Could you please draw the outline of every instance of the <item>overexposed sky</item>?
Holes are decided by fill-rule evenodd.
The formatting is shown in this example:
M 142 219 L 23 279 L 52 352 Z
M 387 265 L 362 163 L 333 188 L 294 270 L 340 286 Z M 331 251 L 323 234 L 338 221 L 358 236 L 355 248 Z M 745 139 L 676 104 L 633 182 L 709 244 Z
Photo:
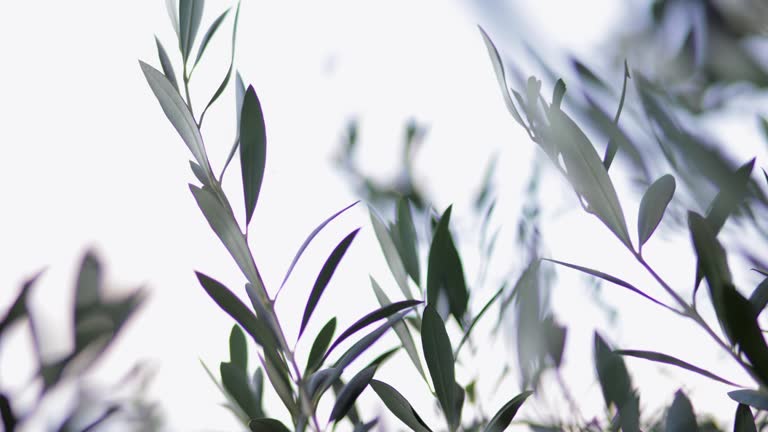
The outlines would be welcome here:
M 34 295 L 35 312 L 56 331 L 48 348 L 54 353 L 70 344 L 63 327 L 77 264 L 85 248 L 94 247 L 106 263 L 111 289 L 117 293 L 143 284 L 151 296 L 96 375 L 108 381 L 122 374 L 137 360 L 146 359 L 158 369 L 148 397 L 162 402 L 169 431 L 233 430 L 237 422 L 217 404 L 223 400 L 198 363 L 200 357 L 214 369 L 225 358 L 230 319 L 209 300 L 194 278 L 193 270 L 203 271 L 244 296 L 242 276 L 203 218 L 188 190 L 190 154 L 166 119 L 139 70 L 138 58 L 158 67 L 153 37 L 156 33 L 179 65 L 171 28 L 162 0 L 129 2 L 10 2 L 0 8 L 0 36 L 4 65 L 0 73 L 3 212 L 0 234 L 2 252 L 0 304 L 7 304 L 21 281 L 45 265 L 49 269 Z M 248 239 L 268 288 L 273 294 L 302 239 L 323 219 L 356 199 L 345 179 L 333 170 L 332 157 L 348 119 L 361 119 L 361 166 L 378 177 L 396 172 L 405 120 L 413 117 L 430 126 L 428 138 L 416 162 L 419 179 L 434 196 L 437 209 L 456 202 L 455 224 L 470 223 L 470 201 L 491 153 L 499 152 L 500 209 L 512 236 L 519 200 L 515 195 L 524 185 L 534 147 L 505 111 L 486 52 L 475 25 L 481 23 L 502 49 L 515 37 L 504 24 L 525 26 L 550 39 L 546 45 L 586 54 L 596 52 L 600 39 L 621 15 L 612 1 L 573 2 L 547 1 L 523 8 L 511 2 L 395 1 L 372 3 L 335 0 L 320 2 L 242 2 L 236 64 L 246 83 L 255 85 L 265 112 L 268 138 L 267 172 Z M 701 356 L 697 362 L 736 379 L 743 377 L 718 361 L 719 355 L 700 331 L 607 285 L 602 288 L 606 300 L 619 306 L 621 327 L 613 330 L 591 302 L 582 278 L 562 270 L 552 303 L 562 322 L 572 327 L 565 371 L 586 413 L 598 414 L 602 403 L 590 356 L 592 330 L 599 328 L 614 341 L 684 356 L 689 349 L 678 342 L 682 336 Z M 278 303 L 278 313 L 297 317 L 324 258 L 348 231 L 363 226 L 317 309 L 306 335 L 314 335 L 331 314 L 339 314 L 341 329 L 376 306 L 367 277 L 372 273 L 393 297 L 397 294 L 369 225 L 365 205 L 359 205 L 324 230 L 300 262 Z M 603 269 L 627 267 L 626 277 L 650 285 L 650 279 L 633 267 L 613 237 L 593 218 L 573 210 L 554 223 L 547 236 L 553 257 Z M 725 388 L 690 375 L 663 377 L 656 366 L 630 361 L 630 370 L 650 408 L 669 401 L 681 383 L 694 390 L 694 404 L 705 411 L 723 407 Z M 192 97 L 198 114 L 227 69 L 232 15 L 211 45 L 193 81 Z M 203 133 L 214 170 L 219 171 L 234 137 L 234 99 L 231 87 L 207 115 Z M 404 355 L 399 355 L 380 375 L 414 399 L 419 412 L 430 418 L 431 407 Z M 31 366 L 18 354 L 28 350 L 21 333 L 1 348 L 0 359 L 13 365 L 0 371 L 0 384 L 20 385 Z M 688 274 L 674 278 L 682 263 L 664 260 L 671 250 L 650 242 L 645 251 L 669 278 L 687 286 Z M 237 157 L 224 180 L 236 212 L 242 213 Z M 201 32 L 231 2 L 208 0 Z M 489 406 L 498 406 L 520 390 L 511 381 L 508 388 L 489 397 Z M 622 202 L 632 228 L 638 202 Z M 685 242 L 674 256 L 686 256 L 685 269 L 693 264 Z M 477 293 L 473 311 L 492 293 L 490 289 Z M 298 322 L 284 321 L 289 339 L 295 336 Z M 367 391 L 362 401 L 369 406 L 377 399 Z M 496 355 L 513 355 L 501 346 L 493 346 Z M 306 340 L 298 352 L 307 354 Z M 285 412 L 271 411 L 285 420 Z

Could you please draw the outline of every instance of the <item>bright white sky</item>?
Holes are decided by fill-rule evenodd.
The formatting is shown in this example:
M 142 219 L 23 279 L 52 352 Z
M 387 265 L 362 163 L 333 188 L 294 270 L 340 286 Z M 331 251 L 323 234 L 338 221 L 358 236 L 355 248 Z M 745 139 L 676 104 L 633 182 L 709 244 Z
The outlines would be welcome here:
M 58 329 L 49 348 L 54 354 L 69 342 L 61 324 L 67 317 L 75 268 L 85 247 L 94 247 L 105 261 L 114 292 L 145 284 L 152 297 L 122 337 L 97 377 L 110 381 L 140 358 L 158 367 L 149 397 L 163 402 L 169 430 L 231 430 L 237 425 L 227 411 L 215 405 L 222 400 L 198 363 L 198 356 L 214 368 L 225 358 L 230 321 L 202 292 L 192 272 L 202 270 L 242 294 L 242 277 L 205 222 L 186 186 L 193 178 L 186 162 L 191 156 L 162 113 L 138 68 L 138 58 L 157 66 L 153 33 L 172 51 L 173 33 L 162 0 L 129 2 L 10 2 L 3 6 L 0 29 L 5 65 L 0 83 L 4 164 L 0 174 L 4 197 L 0 304 L 7 304 L 22 280 L 44 266 L 49 268 L 33 299 L 43 322 Z M 332 156 L 348 118 L 362 119 L 363 168 L 379 176 L 395 172 L 403 124 L 411 116 L 430 125 L 429 137 L 416 165 L 422 181 L 435 196 L 438 209 L 456 202 L 459 227 L 491 153 L 501 149 L 499 177 L 507 197 L 500 200 L 501 217 L 514 221 L 534 144 L 529 142 L 506 114 L 476 23 L 483 23 L 503 51 L 512 38 L 507 26 L 526 26 L 551 39 L 547 47 L 568 47 L 581 53 L 594 52 L 598 40 L 620 16 L 612 1 L 573 2 L 543 1 L 525 11 L 507 3 L 476 2 L 472 8 L 455 1 L 393 1 L 378 3 L 331 0 L 320 2 L 243 2 L 236 62 L 246 83 L 253 83 L 265 109 L 269 141 L 266 179 L 249 237 L 261 272 L 273 293 L 298 246 L 319 221 L 356 199 L 344 179 L 333 170 Z M 699 362 L 737 380 L 744 377 L 717 360 L 721 357 L 699 330 L 606 285 L 604 298 L 619 308 L 622 327 L 613 330 L 590 300 L 582 278 L 562 270 L 553 299 L 559 318 L 571 328 L 565 374 L 586 415 L 598 414 L 602 403 L 589 355 L 592 331 L 597 327 L 614 342 L 638 349 L 655 349 L 684 357 L 693 346 Z M 306 334 L 314 335 L 330 314 L 340 314 L 340 328 L 376 306 L 367 281 L 370 272 L 396 295 L 362 205 L 329 226 L 308 250 L 277 305 L 284 316 L 298 316 L 321 263 L 343 235 L 360 225 L 362 230 L 318 308 Z M 603 269 L 627 267 L 627 278 L 652 287 L 601 225 L 581 212 L 569 212 L 545 228 L 553 257 Z M 680 385 L 692 390 L 696 408 L 730 418 L 733 409 L 723 387 L 690 375 L 665 375 L 655 366 L 630 360 L 629 365 L 644 402 L 652 410 L 669 401 Z M 234 135 L 234 101 L 229 90 L 207 117 L 203 132 L 214 169 L 220 169 Z M 212 45 L 194 81 L 192 99 L 199 105 L 218 85 L 228 64 L 230 18 Z M 424 416 L 431 416 L 425 390 L 402 355 L 382 372 L 381 378 L 402 389 Z M 676 270 L 693 264 L 685 242 L 677 251 L 651 243 L 646 252 L 672 282 L 687 286 L 689 277 Z M 2 347 L 2 384 L 19 385 L 32 366 L 18 360 L 28 348 L 21 334 Z M 488 400 L 489 412 L 519 391 L 512 381 Z M 239 166 L 234 162 L 225 181 L 231 196 L 239 196 Z M 203 27 L 231 3 L 207 1 Z M 496 345 L 484 359 L 497 366 L 496 356 L 513 354 Z M 625 211 L 632 225 L 638 203 L 625 200 Z M 491 295 L 488 289 L 475 297 L 479 304 Z M 483 393 L 496 390 L 491 376 Z M 287 334 L 296 335 L 295 324 L 287 323 Z M 364 394 L 364 404 L 375 402 L 375 396 Z

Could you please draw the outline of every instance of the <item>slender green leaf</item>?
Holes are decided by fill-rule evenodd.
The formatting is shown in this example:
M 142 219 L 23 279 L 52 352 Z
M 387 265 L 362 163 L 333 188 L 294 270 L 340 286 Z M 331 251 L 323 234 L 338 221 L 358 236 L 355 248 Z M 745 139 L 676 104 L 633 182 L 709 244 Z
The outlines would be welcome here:
M 384 319 L 404 309 L 413 307 L 422 303 L 421 301 L 413 300 L 407 300 L 387 305 L 367 314 L 352 325 L 339 335 L 327 351 L 324 357 L 327 357 L 333 350 L 338 345 L 356 332 L 381 319 Z
M 414 341 L 406 324 L 401 322 L 399 322 L 394 324 L 393 329 L 400 340 L 410 359 L 426 382 L 426 374 L 424 370 L 417 350 Z M 375 280 L 370 276 L 371 283 L 377 300 L 382 307 L 391 304 L 389 299 Z
M 224 207 L 208 187 L 199 188 L 190 184 L 190 189 L 205 217 L 213 230 L 227 249 L 249 282 L 263 288 L 263 284 L 245 239 L 237 224 L 230 210 Z
M 260 413 L 259 406 L 249 385 L 248 376 L 245 370 L 232 363 L 222 362 L 220 365 L 220 370 L 223 386 L 236 402 L 241 409 L 251 418 L 257 417 Z
M 619 104 L 614 120 L 614 124 L 618 125 L 618 122 L 624 105 L 628 80 L 631 79 L 627 62 L 625 59 L 624 66 L 624 76 L 621 94 Z M 618 151 L 618 143 L 616 143 L 612 137 L 609 141 L 607 146 L 605 155 L 603 160 L 603 164 L 607 172 L 610 167 L 617 151 Z
M 338 211 L 326 219 L 311 232 L 304 241 L 297 251 L 285 275 L 281 284 L 281 288 L 284 286 L 298 261 L 307 247 L 316 236 L 325 226 L 342 213 L 359 203 L 359 201 L 352 202 L 353 203 Z
M 396 245 L 407 273 L 409 274 L 418 287 L 420 284 L 420 271 L 417 245 L 418 245 L 417 237 L 409 203 L 407 199 L 402 198 L 398 201 L 397 208 L 397 221 L 396 225 L 397 233 L 397 240 Z
M 639 209 L 638 222 L 638 227 L 639 249 L 646 243 L 661 221 L 667 207 L 673 196 L 676 186 L 674 177 L 668 174 L 661 177 L 657 180 L 648 188 L 641 201 Z
M 269 418 L 260 418 L 258 419 L 254 419 L 249 422 L 248 426 L 252 432 L 292 432 L 284 424 L 277 420 Z
M 396 246 L 386 226 L 371 208 L 370 211 L 370 218 L 377 238 L 383 253 L 396 282 L 407 299 L 415 299 L 408 285 L 407 276 L 405 268 Z
M 734 426 L 734 432 L 758 432 L 755 424 L 753 415 L 749 406 L 743 404 L 739 404 L 736 411 L 735 415 Z
M 501 432 L 505 431 L 513 419 L 519 409 L 525 401 L 533 392 L 529 391 L 526 391 L 515 397 L 506 403 L 494 416 L 490 421 L 484 430 L 484 432 Z
M 551 106 L 557 109 L 560 109 L 564 96 L 566 92 L 566 85 L 562 79 L 558 79 L 555 85 L 553 92 L 552 102 Z
M 203 12 L 204 0 L 179 0 L 179 19 L 180 41 L 180 47 L 183 59 L 185 65 L 188 58 L 195 40 L 200 24 Z
M 508 110 L 513 117 L 521 126 L 526 127 L 524 122 L 513 102 L 510 96 L 502 60 L 495 46 L 488 35 L 483 29 L 484 28 L 478 26 L 491 59 L 495 75 L 499 84 L 504 101 Z
M 387 322 L 383 324 L 369 334 L 362 338 L 351 347 L 338 359 L 333 366 L 339 370 L 339 374 L 353 361 L 381 337 L 391 327 L 396 323 L 402 320 L 411 311 L 404 311 L 387 319 Z
M 201 135 L 196 123 L 188 107 L 172 84 L 162 73 L 146 63 L 139 61 L 142 70 L 149 85 L 159 102 L 166 116 L 177 131 L 199 164 L 210 178 L 212 177 L 209 163 Z
M 177 80 L 173 67 L 172 63 L 164 47 L 158 38 L 155 36 L 156 45 L 161 66 L 164 74 L 170 83 L 177 92 L 179 91 Z
M 749 299 L 750 302 L 754 308 L 755 312 L 759 315 L 765 308 L 768 303 L 768 277 L 766 277 L 755 289 L 752 293 Z
M 232 37 L 231 50 L 231 58 L 229 67 L 225 76 L 221 83 L 211 98 L 201 114 L 200 123 L 202 123 L 202 120 L 205 114 L 212 104 L 219 98 L 226 88 L 231 77 L 234 66 L 234 60 L 236 43 L 236 39 L 240 10 L 240 0 L 238 3 L 235 14 Z
M 638 350 L 615 350 L 614 353 L 620 355 L 640 358 L 656 362 L 668 364 L 682 368 L 720 382 L 725 384 L 739 387 L 739 385 L 731 381 L 725 379 L 713 373 L 681 360 L 669 355 L 657 352 Z
M 336 422 L 342 419 L 354 404 L 358 397 L 371 381 L 376 371 L 376 365 L 362 370 L 351 379 L 342 389 L 339 393 L 330 415 L 329 421 Z
M 495 301 L 500 297 L 504 290 L 505 286 L 502 286 L 489 300 L 474 319 L 466 330 L 461 340 L 457 346 L 454 351 L 454 357 L 457 358 L 461 348 L 468 339 L 473 329 L 477 323 L 480 319 Z
M 618 285 L 638 294 L 654 303 L 674 312 L 677 313 L 675 309 L 653 298 L 627 282 L 620 279 L 614 276 L 604 273 L 600 271 L 565 262 L 546 258 L 541 258 L 544 260 L 568 267 L 599 278 Z
M 459 418 L 454 410 L 456 395 L 454 390 L 455 380 L 454 360 L 450 340 L 448 336 L 442 319 L 432 305 L 428 304 L 423 312 L 421 337 L 423 350 L 425 358 L 435 390 L 436 395 L 452 431 L 458 424 Z
M 336 318 L 334 317 L 327 322 L 318 334 L 310 350 L 304 375 L 309 375 L 318 369 L 321 365 L 332 339 L 336 326 Z
M 370 385 L 388 409 L 409 428 L 415 432 L 431 432 L 431 430 L 421 418 L 408 401 L 395 389 L 391 386 L 383 382 L 374 379 L 370 381 Z
M 575 122 L 564 112 L 558 109 L 549 109 L 549 119 L 551 127 L 550 134 L 555 146 L 562 154 L 568 178 L 575 191 L 586 201 L 588 211 L 594 214 L 617 236 L 628 249 L 633 250 L 633 248 L 619 200 L 612 182 L 600 158 L 588 138 Z
M 168 15 L 171 21 L 173 28 L 178 38 L 179 37 L 180 39 L 179 18 L 178 14 L 179 10 L 177 0 L 166 0 L 165 2 Z
M 233 318 L 256 342 L 267 350 L 274 349 L 277 345 L 270 329 L 260 320 L 224 285 L 200 272 L 195 272 L 200 283 L 208 294 L 219 306 L 223 310 Z
M 239 135 L 240 139 L 240 154 L 242 173 L 242 177 L 246 214 L 246 226 L 250 224 L 258 199 L 263 180 L 266 160 L 266 132 L 263 113 L 260 102 L 253 87 L 249 86 L 246 92 L 243 102 Z
M 197 55 L 194 64 L 195 67 L 198 64 L 202 57 L 210 41 L 232 8 L 228 8 L 220 15 L 215 19 L 201 40 Z
M 469 298 L 462 263 L 449 229 L 452 206 L 449 206 L 443 214 L 435 230 L 429 250 L 427 280 L 427 296 L 429 304 L 436 305 L 440 292 L 444 292 L 448 299 L 450 312 L 456 319 L 460 326 L 464 326 L 464 316 L 466 312 Z
M 725 326 L 733 344 L 737 346 L 746 356 L 752 365 L 752 369 L 763 385 L 768 386 L 768 348 L 757 320 L 757 313 L 751 303 L 739 293 L 733 285 L 726 283 L 723 287 L 723 303 Z
M 761 390 L 741 389 L 728 392 L 729 397 L 733 400 L 739 403 L 751 406 L 759 410 L 768 410 L 768 392 Z
M 398 346 L 388 350 L 381 354 L 369 363 L 366 367 L 379 366 L 391 358 L 391 357 L 402 347 Z
M 224 395 L 228 402 L 228 407 L 231 411 L 238 419 L 238 420 L 244 424 L 247 424 L 249 420 L 249 416 L 242 409 L 235 400 L 230 393 L 226 391 L 220 382 L 216 379 L 211 370 L 200 358 L 199 360 L 200 364 L 201 364 L 210 380 L 214 383 L 222 395 Z
M 612 351 L 611 349 L 599 334 L 595 331 L 594 336 L 594 356 L 599 380 L 607 409 L 612 405 L 619 409 L 623 407 L 626 401 L 630 400 L 632 393 L 631 381 L 622 357 Z
M 674 400 L 667 413 L 666 424 L 666 432 L 698 432 L 699 430 L 692 404 L 686 395 L 679 389 L 675 394 Z
M 328 284 L 338 265 L 360 229 L 358 228 L 353 231 L 344 238 L 335 248 L 329 257 L 326 261 L 317 277 L 304 310 L 302 321 L 300 327 L 299 336 L 300 338 L 319 300 Z
M 272 360 L 270 356 L 264 358 L 259 356 L 267 376 L 274 389 L 287 409 L 294 418 L 299 412 L 294 395 L 287 372 L 282 365 Z
M 232 328 L 229 339 L 230 361 L 231 364 L 238 367 L 244 371 L 247 371 L 248 359 L 247 343 L 245 337 L 245 336 L 241 328 L 236 323 Z

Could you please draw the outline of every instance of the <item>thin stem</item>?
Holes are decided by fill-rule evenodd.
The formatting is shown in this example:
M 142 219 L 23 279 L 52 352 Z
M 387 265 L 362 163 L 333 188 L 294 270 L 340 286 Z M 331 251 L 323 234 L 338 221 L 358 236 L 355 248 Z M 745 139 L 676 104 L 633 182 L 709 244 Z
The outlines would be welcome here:
M 184 87 L 186 98 L 186 102 L 193 118 L 194 116 L 189 89 L 190 76 L 188 75 L 186 62 L 184 62 L 183 69 L 183 77 Z M 198 127 L 199 129 L 199 124 Z

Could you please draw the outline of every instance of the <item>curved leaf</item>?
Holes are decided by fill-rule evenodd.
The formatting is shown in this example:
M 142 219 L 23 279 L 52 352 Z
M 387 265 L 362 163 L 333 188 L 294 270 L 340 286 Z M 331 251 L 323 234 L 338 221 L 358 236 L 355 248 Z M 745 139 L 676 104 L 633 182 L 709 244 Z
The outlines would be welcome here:
M 455 428 L 459 420 L 457 414 L 454 410 L 456 398 L 455 391 L 455 379 L 454 360 L 450 340 L 448 336 L 442 319 L 432 305 L 428 304 L 424 310 L 422 320 L 421 338 L 424 355 L 432 380 L 437 398 L 442 408 L 450 427 Z
M 179 0 L 179 13 L 180 47 L 182 54 L 184 63 L 186 63 L 190 53 L 199 28 L 203 12 L 204 0 Z
M 675 394 L 674 400 L 667 413 L 666 426 L 666 432 L 698 432 L 699 430 L 692 404 L 686 395 L 679 389 Z
M 768 393 L 761 390 L 742 389 L 728 392 L 728 395 L 731 399 L 741 404 L 748 405 L 760 410 L 768 410 Z
M 513 117 L 521 126 L 526 127 L 524 122 L 513 102 L 511 98 L 506 80 L 506 76 L 501 58 L 495 46 L 483 28 L 478 26 L 492 62 L 493 68 L 504 99 L 505 104 L 508 110 Z
M 246 215 L 246 227 L 250 224 L 258 199 L 263 180 L 266 160 L 266 132 L 263 113 L 260 102 L 253 87 L 249 86 L 244 97 L 239 135 L 240 139 L 240 155 Z
M 415 299 L 408 285 L 407 276 L 404 265 L 390 233 L 384 224 L 371 207 L 370 212 L 370 217 L 374 231 L 387 262 L 396 282 L 407 299 Z
M 42 270 L 24 282 L 20 291 L 0 322 L 0 337 L 2 337 L 3 332 L 17 321 L 21 319 L 27 315 L 27 299 L 30 290 L 38 278 L 42 275 Z
M 376 371 L 377 366 L 371 366 L 361 371 L 352 378 L 342 389 L 337 396 L 336 401 L 332 409 L 329 420 L 335 422 L 343 418 L 353 405 L 358 397 L 371 381 Z
M 667 207 L 673 196 L 676 186 L 674 177 L 668 174 L 661 177 L 657 180 L 648 188 L 641 201 L 639 209 L 638 222 L 638 227 L 639 249 L 645 244 L 657 227 L 661 220 Z
M 236 323 L 232 328 L 229 340 L 230 358 L 230 362 L 244 371 L 247 371 L 248 357 L 247 345 L 245 336 L 241 328 Z
M 254 419 L 249 422 L 248 426 L 252 432 L 292 432 L 284 424 L 277 420 L 269 418 L 261 418 L 259 419 Z
M 450 312 L 462 328 L 464 324 L 463 320 L 467 309 L 469 296 L 461 259 L 455 245 L 449 229 L 452 206 L 449 206 L 441 217 L 435 230 L 430 247 L 428 259 L 427 282 L 427 293 L 428 303 L 436 306 L 440 291 L 444 293 L 448 299 Z
M 171 61 L 164 47 L 158 38 L 155 36 L 156 45 L 161 66 L 164 74 L 170 83 L 177 92 L 179 91 L 177 80 Z
M 179 12 L 178 8 L 178 4 L 176 0 L 165 0 L 166 8 L 167 12 L 172 24 L 172 26 L 178 38 L 180 36 L 179 21 L 178 12 Z
M 336 325 L 336 318 L 334 317 L 325 324 L 318 334 L 310 350 L 305 371 L 305 375 L 308 375 L 316 370 L 321 364 L 335 331 Z
M 503 432 L 510 424 L 517 412 L 524 402 L 533 392 L 529 391 L 526 391 L 515 397 L 506 403 L 494 416 L 490 421 L 484 430 L 484 432 Z
M 768 276 L 757 286 L 750 296 L 749 300 L 758 315 L 763 311 L 768 303 Z
M 755 424 L 753 415 L 749 406 L 743 404 L 739 404 L 736 411 L 735 415 L 734 426 L 734 432 L 758 432 Z
M 500 297 L 504 290 L 505 286 L 504 284 L 489 300 L 474 319 L 464 333 L 462 338 L 457 346 L 454 351 L 454 357 L 458 357 L 460 350 L 463 345 L 468 339 L 474 327 L 480 319 L 495 301 Z
M 215 19 L 203 37 L 201 41 L 195 61 L 193 67 L 197 65 L 201 59 L 210 41 L 232 8 L 228 8 L 220 15 Z
M 370 381 L 370 385 L 388 409 L 409 428 L 415 432 L 431 432 L 431 430 L 424 422 L 406 399 L 395 389 L 391 386 L 383 382 L 374 379 Z
M 417 244 L 418 246 L 417 236 L 411 212 L 410 206 L 407 199 L 402 198 L 398 201 L 397 208 L 397 221 L 396 225 L 397 233 L 397 240 L 396 245 L 403 262 L 405 269 L 417 286 L 420 285 L 420 274 L 418 253 Z
M 656 362 L 668 364 L 682 368 L 728 385 L 742 387 L 737 384 L 718 376 L 713 373 L 681 360 L 669 355 L 657 352 L 638 350 L 614 350 L 614 353 L 619 355 L 640 358 Z
M 314 285 L 306 305 L 300 327 L 299 338 L 300 338 L 318 302 L 343 256 L 359 231 L 359 228 L 353 231 L 344 238 L 335 248 L 329 257 L 326 261 L 317 277 Z
M 239 19 L 240 7 L 240 1 L 239 1 L 236 9 L 233 27 L 231 50 L 231 58 L 229 67 L 225 76 L 221 83 L 211 98 L 201 114 L 200 123 L 202 123 L 202 120 L 205 114 L 212 104 L 219 98 L 226 88 L 231 77 L 234 66 L 234 61 L 236 42 L 236 38 Z
M 212 177 L 211 172 L 202 137 L 195 121 L 188 107 L 172 84 L 162 73 L 146 63 L 139 61 L 142 70 L 149 85 L 159 102 L 166 116 L 182 138 L 197 162 L 203 169 L 208 177 Z

